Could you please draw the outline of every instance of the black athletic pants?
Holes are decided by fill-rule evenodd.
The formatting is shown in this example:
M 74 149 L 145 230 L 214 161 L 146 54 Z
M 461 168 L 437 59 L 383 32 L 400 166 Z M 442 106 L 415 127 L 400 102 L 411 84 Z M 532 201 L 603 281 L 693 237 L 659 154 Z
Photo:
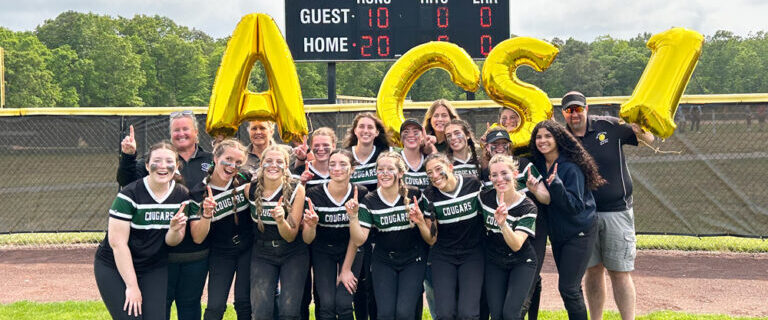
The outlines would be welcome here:
M 274 320 L 275 297 L 278 281 L 280 282 L 280 292 L 278 300 L 279 311 L 279 320 L 293 320 L 300 319 L 301 314 L 300 309 L 306 279 L 309 268 L 309 251 L 300 238 L 291 243 L 280 240 L 274 242 L 268 241 L 256 241 L 253 250 L 251 264 L 250 283 L 252 319 L 257 320 Z
M 426 257 L 420 256 L 399 263 L 397 256 L 392 259 L 387 259 L 374 254 L 372 258 L 371 275 L 377 306 L 377 320 L 412 320 L 418 304 L 422 299 L 423 286 L 426 270 Z
M 346 245 L 333 246 L 316 244 L 311 248 L 312 260 L 312 266 L 314 277 L 314 285 L 317 292 L 317 298 L 315 308 L 315 316 L 317 320 L 337 319 L 354 320 L 353 305 L 353 295 L 348 292 L 344 284 L 340 283 L 336 286 L 336 280 L 341 271 L 345 258 L 347 247 Z M 359 277 L 362 266 L 363 252 L 356 254 L 351 268 L 356 277 Z
M 122 320 L 133 320 L 137 319 L 148 320 L 166 320 L 166 310 L 165 306 L 167 285 L 167 266 L 163 265 L 154 269 L 136 274 L 139 287 L 142 297 L 142 303 L 141 305 L 142 313 L 140 317 L 129 316 L 127 312 L 122 310 L 126 299 L 125 294 L 126 286 L 118 270 L 97 258 L 94 263 L 94 274 L 99 292 L 112 318 Z
M 495 259 L 488 256 L 485 265 L 485 288 L 491 319 L 496 320 L 523 319 L 523 307 L 524 303 L 527 298 L 536 273 L 536 264 L 535 253 L 532 247 L 525 247 L 521 250 L 530 250 L 530 252 L 524 253 L 511 261 L 498 261 L 501 259 Z
M 209 265 L 207 256 L 196 261 L 184 262 L 169 262 L 168 267 L 168 282 L 166 308 L 166 319 L 170 319 L 171 305 L 175 300 L 178 320 L 199 320 L 201 317 L 201 299 L 206 280 Z
M 434 292 L 435 296 L 437 320 L 470 319 L 478 319 L 480 310 L 480 300 L 483 282 L 484 258 L 483 250 L 479 247 L 459 253 L 450 253 L 442 252 L 443 249 L 435 250 L 434 246 L 430 253 Z
M 370 272 L 371 266 L 372 242 L 371 244 L 370 236 L 367 242 L 361 247 L 363 256 L 362 261 L 362 266 L 360 274 L 358 278 L 358 287 L 354 297 L 354 308 L 355 318 L 361 320 L 365 319 L 376 320 L 376 304 Z
M 538 215 L 537 213 L 535 236 L 532 240 L 533 247 L 537 258 L 537 264 L 536 275 L 531 287 L 531 291 L 524 307 L 527 311 L 528 315 L 528 320 L 538 320 L 538 315 L 542 286 L 542 279 L 540 275 L 545 258 L 548 233 L 548 228 L 546 214 L 545 210 L 540 206 L 538 206 Z
M 208 303 L 204 315 L 204 320 L 218 320 L 222 319 L 227 307 L 227 301 L 234 277 L 235 284 L 234 295 L 234 307 L 238 320 L 249 320 L 251 312 L 249 281 L 251 258 L 251 248 L 249 247 L 236 253 L 231 253 L 225 254 L 212 249 L 209 258 Z
M 552 241 L 553 257 L 555 261 L 559 276 L 558 287 L 570 320 L 587 320 L 587 310 L 584 299 L 581 285 L 584 274 L 586 270 L 591 251 L 593 249 L 597 234 L 596 230 L 597 223 L 587 232 L 585 232 L 570 239 L 556 242 Z

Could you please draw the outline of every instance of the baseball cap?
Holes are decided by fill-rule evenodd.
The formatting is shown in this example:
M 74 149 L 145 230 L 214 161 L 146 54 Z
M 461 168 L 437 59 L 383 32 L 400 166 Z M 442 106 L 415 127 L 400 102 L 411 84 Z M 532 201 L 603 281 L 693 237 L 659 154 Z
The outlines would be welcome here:
M 500 139 L 504 139 L 508 141 L 511 141 L 509 134 L 506 130 L 500 129 L 496 129 L 498 130 L 493 130 L 488 133 L 486 137 L 486 139 L 487 143 L 491 143 L 496 141 Z
M 400 131 L 402 132 L 405 127 L 409 125 L 414 125 L 418 127 L 419 129 L 423 129 L 423 127 L 421 123 L 416 120 L 412 118 L 408 118 L 410 119 L 407 119 L 402 123 L 400 127 Z
M 564 109 L 568 108 L 572 106 L 580 106 L 584 107 L 587 106 L 586 99 L 584 95 L 580 92 L 576 91 L 572 91 L 567 93 L 562 99 L 561 102 L 561 108 Z

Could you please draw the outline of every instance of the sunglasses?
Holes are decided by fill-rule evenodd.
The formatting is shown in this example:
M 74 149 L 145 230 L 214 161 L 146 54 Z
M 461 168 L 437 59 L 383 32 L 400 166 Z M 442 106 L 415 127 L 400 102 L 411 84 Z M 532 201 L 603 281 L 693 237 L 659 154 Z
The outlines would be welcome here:
M 565 108 L 564 111 L 566 113 L 575 113 L 573 112 L 580 113 L 582 112 L 586 109 L 582 106 L 570 106 L 572 107 Z
M 186 117 L 190 116 L 194 117 L 194 112 L 190 110 L 184 110 L 182 111 L 175 111 L 170 113 L 170 118 L 173 119 L 181 117 Z

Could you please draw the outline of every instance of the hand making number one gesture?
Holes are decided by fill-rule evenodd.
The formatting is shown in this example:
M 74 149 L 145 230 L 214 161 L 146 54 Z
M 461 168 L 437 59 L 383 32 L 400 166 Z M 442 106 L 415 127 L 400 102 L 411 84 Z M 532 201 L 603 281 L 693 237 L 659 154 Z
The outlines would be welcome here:
M 130 125 L 129 130 L 129 135 L 124 138 L 121 143 L 121 151 L 125 154 L 135 154 L 136 152 L 137 145 L 136 145 L 134 129 L 133 125 Z
M 350 219 L 353 219 L 358 217 L 359 202 L 358 201 L 358 190 L 356 186 L 353 186 L 354 192 L 353 199 L 348 200 L 345 205 L 346 210 L 347 214 Z
M 314 206 L 311 199 L 307 199 L 308 209 L 305 209 L 305 213 L 302 219 L 303 224 L 305 229 L 314 229 L 317 225 L 319 221 L 319 217 L 316 213 Z
M 275 207 L 269 211 L 274 220 L 278 223 L 280 223 L 284 221 L 285 215 L 285 211 L 283 207 L 283 197 L 281 196 L 278 201 Z
M 213 197 L 211 187 L 207 185 L 207 196 L 204 200 L 202 205 L 203 209 L 203 213 L 202 217 L 207 219 L 211 219 L 213 216 L 214 211 L 216 204 L 216 202 Z
M 186 204 L 187 203 L 182 203 L 179 209 L 175 215 L 172 218 L 170 222 L 170 230 L 177 232 L 178 232 L 184 229 L 186 225 L 188 219 L 184 211 Z
M 300 177 L 300 181 L 302 184 L 306 184 L 309 181 L 314 177 L 314 175 L 309 169 L 309 161 L 308 161 L 306 162 L 305 163 L 305 168 L 303 172 Z

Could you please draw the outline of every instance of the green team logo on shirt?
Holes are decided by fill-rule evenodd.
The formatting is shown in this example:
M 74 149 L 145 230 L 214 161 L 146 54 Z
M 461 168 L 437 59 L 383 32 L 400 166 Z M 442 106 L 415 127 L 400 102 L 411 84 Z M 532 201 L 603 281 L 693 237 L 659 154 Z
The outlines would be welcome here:
M 369 184 L 374 184 L 377 182 L 376 169 L 376 162 L 357 166 L 354 171 L 349 181 L 353 184 L 360 184 L 364 185 Z
M 243 210 L 249 205 L 244 193 L 245 184 L 236 189 L 234 200 L 237 203 L 233 203 L 233 198 L 231 190 L 224 191 L 214 196 L 216 203 L 213 216 L 212 221 L 217 221 L 231 215 L 236 212 Z M 200 204 L 191 200 L 189 209 L 192 214 L 190 218 L 200 219 Z
M 520 217 L 515 217 L 508 214 L 506 220 L 508 225 L 514 230 L 521 230 L 534 235 L 536 214 L 527 214 Z M 484 223 L 487 230 L 496 233 L 500 233 L 501 231 L 494 216 L 495 208 L 492 208 L 484 204 L 481 204 L 484 218 Z M 521 203 L 525 198 L 523 198 L 516 204 L 514 206 Z
M 479 208 L 477 197 L 479 191 L 477 191 L 452 199 L 435 202 L 434 205 L 436 217 L 439 223 L 449 224 L 473 218 L 477 215 Z
M 412 228 L 408 215 L 408 211 L 404 205 L 383 209 L 370 209 L 364 204 L 360 204 L 359 220 L 361 225 L 370 228 L 374 225 L 380 232 L 389 232 L 403 230 Z
M 131 228 L 138 229 L 168 229 L 171 220 L 182 204 L 137 204 L 126 195 L 120 193 L 113 203 L 109 211 L 110 215 L 127 220 L 131 220 Z

